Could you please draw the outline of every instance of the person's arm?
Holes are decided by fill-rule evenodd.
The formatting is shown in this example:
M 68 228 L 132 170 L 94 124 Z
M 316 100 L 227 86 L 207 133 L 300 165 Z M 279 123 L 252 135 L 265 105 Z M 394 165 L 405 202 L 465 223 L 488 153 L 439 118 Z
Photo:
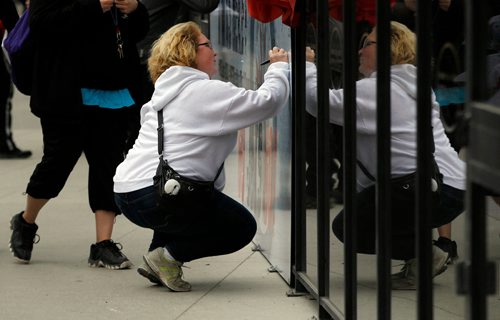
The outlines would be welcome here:
M 135 0 L 121 0 L 124 1 L 135 2 L 134 10 L 128 12 L 129 34 L 130 39 L 134 42 L 137 42 L 141 40 L 145 37 L 149 30 L 149 18 L 148 13 L 146 7 L 142 3 Z M 118 6 L 118 1 L 117 4 L 117 8 L 120 9 Z
M 306 108 L 307 112 L 316 117 L 317 115 L 317 69 L 314 63 L 315 55 L 314 51 L 310 47 L 306 47 L 306 80 L 305 78 L 306 86 Z M 329 92 L 330 119 L 328 120 L 332 123 L 343 125 L 343 90 L 330 89 Z
M 222 135 L 242 129 L 270 118 L 276 115 L 287 103 L 290 93 L 288 54 L 283 49 L 273 48 L 269 55 L 270 64 L 264 76 L 264 81 L 258 89 L 252 90 L 236 86 L 230 82 L 224 82 L 217 80 L 208 80 L 200 83 L 203 93 L 203 103 L 210 102 L 210 108 L 204 108 L 204 114 L 199 116 L 208 119 L 213 119 L 213 125 L 210 134 Z M 212 122 L 208 120 L 205 122 Z
M 315 52 L 311 47 L 307 46 L 306 49 L 306 72 L 305 77 L 306 91 L 305 89 L 306 95 L 306 111 L 315 117 L 317 116 L 317 71 L 315 63 L 314 65 L 315 57 Z

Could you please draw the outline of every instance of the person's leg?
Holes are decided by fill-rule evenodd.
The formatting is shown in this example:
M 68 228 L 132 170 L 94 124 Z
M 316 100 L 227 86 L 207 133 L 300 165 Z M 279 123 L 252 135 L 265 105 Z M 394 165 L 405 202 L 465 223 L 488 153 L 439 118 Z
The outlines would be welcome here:
M 433 215 L 433 219 L 432 223 L 433 227 L 437 227 L 439 238 L 433 243 L 449 255 L 447 263 L 452 263 L 458 259 L 458 254 L 457 243 L 452 240 L 451 229 L 452 231 L 452 222 L 458 215 L 464 211 L 464 203 L 465 191 L 454 188 L 443 183 L 441 195 L 441 201 L 439 207 Z
M 9 245 L 14 257 L 23 262 L 29 262 L 38 227 L 35 222 L 40 211 L 47 202 L 52 198 L 56 197 L 62 189 L 69 175 L 77 161 L 81 153 L 81 140 L 79 134 L 79 127 L 78 122 L 71 119 L 48 119 L 44 117 L 41 120 L 41 124 L 43 136 L 44 152 L 41 162 L 37 165 L 31 177 L 26 189 L 27 197 L 25 210 L 20 213 L 15 215 L 11 220 L 11 226 L 12 232 Z
M 443 237 L 449 239 L 451 239 L 451 223 L 449 223 L 444 225 L 443 225 L 437 228 L 437 230 L 439 237 Z
M 187 262 L 204 257 L 222 255 L 232 253 L 238 251 L 251 242 L 256 232 L 257 228 L 256 222 L 253 216 L 245 207 L 235 200 L 219 191 L 215 191 L 213 196 L 209 203 L 205 206 L 200 206 L 196 221 L 191 225 L 191 229 L 188 236 L 180 236 L 169 239 L 166 245 L 168 250 L 177 261 Z
M 408 260 L 415 257 L 415 236 L 414 207 L 413 194 L 398 196 L 393 194 L 392 208 L 391 213 L 391 226 L 392 236 L 391 240 L 392 248 L 392 253 L 391 258 L 398 260 Z M 363 190 L 357 194 L 356 209 L 356 216 L 357 252 L 367 254 L 376 254 L 376 202 L 375 200 L 376 190 L 374 185 Z M 333 232 L 340 241 L 344 242 L 344 211 L 342 210 L 334 219 L 332 225 Z
M 356 219 L 357 249 L 357 253 L 371 254 L 375 254 L 375 242 L 376 238 L 375 217 L 375 187 L 373 186 L 362 191 L 357 194 Z M 332 223 L 332 230 L 335 236 L 342 242 L 344 242 L 344 218 L 345 212 L 343 209 L 334 219 Z
M 493 196 L 492 198 L 495 203 L 499 206 L 500 206 L 500 196 Z
M 95 214 L 96 232 L 96 243 L 106 240 L 111 239 L 114 222 L 115 222 L 116 214 L 115 212 L 107 210 L 96 210 Z
M 131 192 L 125 193 L 115 193 L 115 201 L 123 215 L 133 223 L 141 227 L 152 229 L 162 224 L 162 213 L 159 209 L 155 187 L 151 186 Z M 161 280 L 155 272 L 147 263 L 143 262 L 137 268 L 137 272 L 142 276 L 146 278 L 151 282 L 155 284 L 162 284 Z M 148 250 L 148 253 L 159 247 L 162 248 L 166 241 L 158 238 L 161 244 L 156 245 Z
M 77 162 L 82 152 L 81 125 L 79 120 L 75 119 L 58 118 L 51 118 L 41 117 L 41 123 L 44 149 L 42 158 L 35 168 L 27 186 L 26 191 L 28 195 L 26 205 L 23 216 L 29 222 L 35 222 L 39 212 L 50 199 L 57 197 L 64 186 L 70 174 Z
M 439 207 L 432 214 L 431 228 L 443 226 L 442 233 L 451 232 L 450 222 L 463 211 L 463 191 L 451 187 L 443 184 L 440 199 Z M 432 263 L 432 272 L 433 278 L 445 271 L 452 255 L 454 250 L 456 257 L 456 243 L 447 238 L 441 237 L 438 240 L 433 242 L 432 251 L 433 258 Z M 416 289 L 416 269 L 417 261 L 415 257 L 415 252 L 410 259 L 405 259 L 405 264 L 400 272 L 392 276 L 392 285 L 393 289 L 408 289 L 412 290 Z M 407 222 L 406 225 L 411 225 L 411 229 L 407 229 L 402 232 L 398 228 L 398 231 L 401 235 L 397 241 L 403 243 L 400 238 L 406 234 L 409 236 L 411 232 L 413 252 L 415 251 L 415 231 L 414 218 Z M 410 243 L 410 239 L 408 239 L 407 243 Z
M 9 73 L 5 65 L 4 60 L 4 56 L 3 52 L 0 52 L 0 151 L 7 151 L 9 148 L 10 124 L 9 117 L 10 108 L 9 105 L 11 103 L 12 93 L 12 85 Z
M 13 140 L 11 126 L 11 115 L 13 92 L 13 85 L 10 76 L 10 74 L 4 62 L 4 55 L 2 50 L 0 50 L 0 159 L 18 159 L 30 157 L 32 153 L 26 150 L 19 150 Z
M 153 242 L 160 245 L 164 243 L 163 247 L 157 247 L 144 256 L 144 260 L 159 281 L 173 291 L 191 291 L 191 285 L 182 279 L 182 263 L 205 257 L 232 253 L 246 246 L 254 237 L 257 227 L 255 219 L 247 209 L 238 202 L 217 190 L 209 199 L 198 198 L 197 201 L 190 199 L 181 203 L 178 209 L 182 213 L 175 212 L 181 216 L 191 215 L 190 217 L 168 224 L 163 228 L 156 230 Z M 184 227 L 179 226 L 177 222 L 185 221 Z M 150 276 L 143 275 L 154 282 Z
M 122 269 L 129 268 L 133 265 L 121 251 L 121 245 L 111 240 L 115 218 L 119 211 L 114 199 L 113 186 L 113 177 L 117 166 L 123 159 L 123 153 L 126 135 L 125 111 L 120 109 L 114 110 L 88 106 L 84 106 L 83 110 L 85 125 L 85 136 L 84 151 L 89 167 L 89 183 L 88 187 L 90 207 L 95 214 L 96 228 L 96 243 L 91 245 L 88 262 L 91 267 L 105 267 L 109 269 Z
M 22 215 L 23 218 L 27 223 L 34 224 L 38 215 L 38 214 L 43 207 L 44 207 L 47 202 L 48 204 L 49 199 L 38 199 L 33 197 L 28 194 L 27 196 L 26 207 Z

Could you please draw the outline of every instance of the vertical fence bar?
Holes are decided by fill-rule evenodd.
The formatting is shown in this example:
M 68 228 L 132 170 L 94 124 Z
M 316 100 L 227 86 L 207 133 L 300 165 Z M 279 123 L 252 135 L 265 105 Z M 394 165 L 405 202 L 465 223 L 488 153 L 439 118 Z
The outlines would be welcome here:
M 483 101 L 487 99 L 487 88 L 485 79 L 487 78 L 485 59 L 487 49 L 488 37 L 487 18 L 488 20 L 488 1 L 476 1 L 468 0 L 466 3 L 466 17 L 467 29 L 466 33 L 467 53 L 466 63 L 467 77 L 466 96 L 467 102 L 476 101 Z
M 305 133 L 304 129 L 305 109 L 305 53 L 304 49 L 305 43 L 305 16 L 303 13 L 299 27 L 291 29 L 292 47 L 292 82 L 294 95 L 292 93 L 292 128 L 294 128 L 292 168 L 294 168 L 292 180 L 293 200 L 292 239 L 292 283 L 296 292 L 303 292 L 305 291 L 300 281 L 297 280 L 297 272 L 306 272 L 306 221 L 304 196 L 305 192 Z M 298 0 L 296 4 L 300 11 L 298 12 L 304 12 L 304 8 L 305 0 Z
M 376 212 L 377 248 L 377 309 L 378 319 L 391 320 L 391 285 L 390 281 L 391 261 L 391 248 L 390 241 L 392 231 L 390 227 L 391 216 L 390 195 L 391 156 L 390 147 L 390 126 L 391 122 L 390 107 L 390 70 L 391 66 L 390 51 L 390 1 L 377 0 L 377 26 L 376 30 L 377 42 L 377 179 L 376 200 L 377 208 Z
M 467 319 L 482 320 L 487 319 L 487 264 L 485 232 L 485 213 L 484 197 L 479 190 L 478 181 L 471 177 L 468 168 L 467 199 L 468 240 L 470 240 L 469 265 L 465 273 L 468 278 L 467 315 Z M 467 12 L 467 23 L 466 42 L 468 46 L 466 66 L 467 70 L 467 108 L 469 111 L 475 101 L 483 101 L 487 98 L 486 83 L 486 67 L 485 62 L 487 38 L 488 32 L 486 23 L 487 19 L 488 2 L 467 0 L 466 4 Z M 468 160 L 468 167 L 472 166 Z
M 358 222 L 356 218 L 355 198 L 356 194 L 356 84 L 358 72 L 358 43 L 355 35 L 357 34 L 355 17 L 356 1 L 345 1 L 343 4 L 343 20 L 344 24 L 343 51 L 344 62 L 343 67 L 344 105 L 343 150 L 344 148 L 342 165 L 344 172 L 343 176 L 344 206 L 344 257 L 345 291 L 344 295 L 345 299 L 345 319 L 357 320 L 357 258 L 356 226 Z
M 469 265 L 466 274 L 468 278 L 468 292 L 466 310 L 466 318 L 472 320 L 484 320 L 488 319 L 487 314 L 487 287 L 488 289 L 487 279 L 488 273 L 486 251 L 486 237 L 485 233 L 486 227 L 486 213 L 484 191 L 480 186 L 473 182 L 468 184 L 468 200 L 467 211 L 468 221 L 467 226 L 468 238 L 470 242 Z
M 416 225 L 416 251 L 418 264 L 417 319 L 433 319 L 433 298 L 432 275 L 432 232 L 430 221 L 432 210 L 431 201 L 431 192 L 429 184 L 431 177 L 430 163 L 432 155 L 431 142 L 433 138 L 431 122 L 431 44 L 428 37 L 432 33 L 431 24 L 431 3 L 427 1 L 418 1 L 417 6 L 417 77 L 417 185 L 415 217 Z
M 318 291 L 319 299 L 329 296 L 329 264 L 330 256 L 329 251 L 330 217 L 329 199 L 330 179 L 330 174 L 329 163 L 330 159 L 328 130 L 329 122 L 329 109 L 328 92 L 330 80 L 329 51 L 328 4 L 328 0 L 316 0 L 316 6 L 317 28 L 317 55 L 318 75 L 317 79 L 318 83 L 317 87 L 318 105 L 317 130 L 317 194 L 318 198 L 317 205 L 318 254 Z M 320 302 L 319 309 L 319 313 L 321 320 L 327 313 Z

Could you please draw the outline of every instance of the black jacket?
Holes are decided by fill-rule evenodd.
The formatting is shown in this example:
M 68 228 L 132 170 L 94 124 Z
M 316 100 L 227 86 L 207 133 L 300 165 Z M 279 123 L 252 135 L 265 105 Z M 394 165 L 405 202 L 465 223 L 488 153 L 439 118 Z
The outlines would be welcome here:
M 14 2 L 11 0 L 0 0 L 0 20 L 6 30 L 10 31 L 14 26 L 18 20 L 19 18 Z M 0 40 L 2 35 L 1 30 L 0 32 Z
M 138 91 L 137 76 L 139 62 L 135 43 L 142 39 L 148 31 L 149 26 L 146 8 L 140 2 L 136 11 L 125 17 L 120 13 L 118 21 L 124 43 L 125 59 L 118 59 L 115 29 L 110 11 L 103 13 L 99 0 L 30 0 L 30 28 L 35 41 L 36 52 L 34 64 L 33 85 L 30 104 L 32 112 L 38 116 L 47 116 L 72 117 L 77 115 L 82 100 L 80 91 L 81 87 L 108 90 L 128 88 L 134 97 Z

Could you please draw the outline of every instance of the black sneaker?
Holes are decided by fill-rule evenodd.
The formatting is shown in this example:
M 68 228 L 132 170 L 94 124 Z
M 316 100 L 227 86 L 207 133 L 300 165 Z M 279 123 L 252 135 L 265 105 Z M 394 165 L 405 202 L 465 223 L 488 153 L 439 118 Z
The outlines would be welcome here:
M 21 150 L 16 147 L 12 148 L 14 149 L 6 150 L 0 149 L 0 159 L 24 159 L 30 157 L 32 154 L 32 152 L 28 150 Z
M 121 252 L 122 248 L 121 243 L 116 243 L 111 240 L 106 240 L 93 244 L 92 244 L 90 248 L 90 255 L 88 261 L 89 266 L 94 267 L 104 267 L 108 269 L 127 269 L 133 266 L 132 264 L 126 256 Z
M 458 258 L 457 246 L 456 242 L 444 237 L 439 237 L 438 240 L 433 241 L 435 245 L 447 253 L 448 253 L 448 257 L 447 264 L 453 264 L 459 257 Z
M 27 223 L 22 217 L 23 212 L 22 212 L 13 216 L 10 222 L 10 226 L 12 233 L 9 244 L 9 248 L 12 253 L 20 262 L 25 263 L 29 263 L 34 243 L 39 243 L 39 237 L 36 233 L 38 227 L 35 223 L 33 224 Z

